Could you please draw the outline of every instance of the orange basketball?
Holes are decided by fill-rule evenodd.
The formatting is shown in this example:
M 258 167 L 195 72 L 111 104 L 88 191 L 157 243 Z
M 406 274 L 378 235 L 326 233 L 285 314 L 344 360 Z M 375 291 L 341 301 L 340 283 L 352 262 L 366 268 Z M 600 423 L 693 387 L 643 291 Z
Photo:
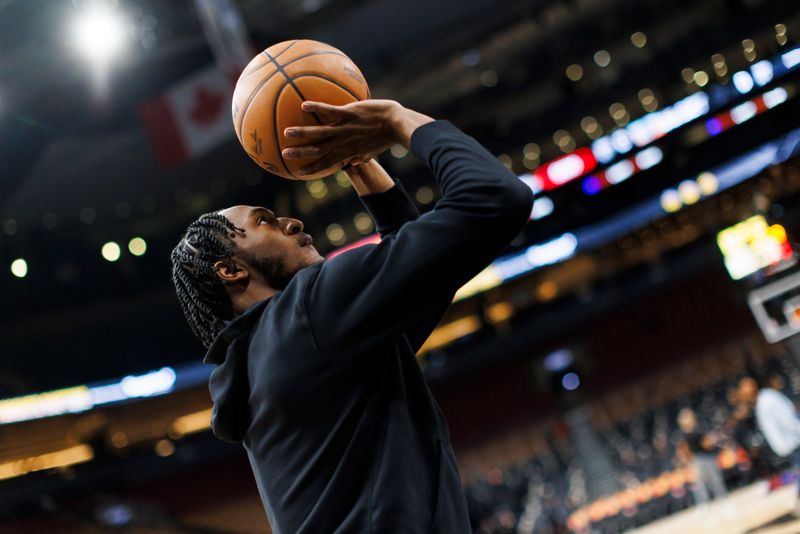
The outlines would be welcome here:
M 288 126 L 308 126 L 321 124 L 318 115 L 300 110 L 304 100 L 319 101 L 334 105 L 341 105 L 370 97 L 369 88 L 360 70 L 344 53 L 327 44 L 311 40 L 292 40 L 273 45 L 256 56 L 241 73 L 233 94 L 232 113 L 235 132 L 244 149 L 256 163 L 270 172 L 289 179 L 312 180 L 337 172 L 336 166 L 317 173 L 301 177 L 298 173 L 299 169 L 313 162 L 315 158 L 284 160 L 280 152 L 286 147 L 307 144 L 308 140 L 287 138 L 282 134 Z

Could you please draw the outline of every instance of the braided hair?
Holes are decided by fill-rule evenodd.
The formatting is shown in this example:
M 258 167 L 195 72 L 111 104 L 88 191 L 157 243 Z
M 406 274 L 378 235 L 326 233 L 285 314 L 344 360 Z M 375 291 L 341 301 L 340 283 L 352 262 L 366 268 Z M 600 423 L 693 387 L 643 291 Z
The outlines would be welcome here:
M 171 253 L 172 267 L 172 278 L 182 310 L 192 331 L 205 347 L 209 348 L 228 320 L 232 319 L 234 315 L 231 300 L 222 281 L 217 275 L 217 269 L 213 266 L 217 261 L 231 258 L 236 250 L 233 238 L 245 231 L 235 226 L 228 218 L 216 212 L 202 214 L 196 221 L 190 224 L 181 240 Z

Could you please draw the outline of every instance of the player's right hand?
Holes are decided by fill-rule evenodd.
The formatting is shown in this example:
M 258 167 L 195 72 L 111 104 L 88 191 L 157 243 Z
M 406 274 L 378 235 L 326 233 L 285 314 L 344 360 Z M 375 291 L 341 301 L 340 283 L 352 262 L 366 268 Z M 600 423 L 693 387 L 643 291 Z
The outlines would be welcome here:
M 309 144 L 287 148 L 282 151 L 283 157 L 287 159 L 317 157 L 316 161 L 300 170 L 301 175 L 314 173 L 336 165 L 343 166 L 348 163 L 358 164 L 371 160 L 394 144 L 399 143 L 408 146 L 411 134 L 416 127 L 432 119 L 408 109 L 391 100 L 364 100 L 340 106 L 335 106 L 319 102 L 306 101 L 301 105 L 304 111 L 316 114 L 324 124 L 317 126 L 299 126 L 287 128 L 284 132 L 287 138 L 309 140 Z

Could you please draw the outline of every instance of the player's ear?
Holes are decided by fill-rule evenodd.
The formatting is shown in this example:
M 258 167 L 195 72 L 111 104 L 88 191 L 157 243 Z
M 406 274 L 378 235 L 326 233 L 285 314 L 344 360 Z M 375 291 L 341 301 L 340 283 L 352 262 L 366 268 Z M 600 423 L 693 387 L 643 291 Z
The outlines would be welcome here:
M 213 266 L 217 276 L 221 280 L 224 285 L 232 285 L 247 280 L 249 276 L 248 271 L 239 265 L 231 258 L 228 258 L 216 261 Z

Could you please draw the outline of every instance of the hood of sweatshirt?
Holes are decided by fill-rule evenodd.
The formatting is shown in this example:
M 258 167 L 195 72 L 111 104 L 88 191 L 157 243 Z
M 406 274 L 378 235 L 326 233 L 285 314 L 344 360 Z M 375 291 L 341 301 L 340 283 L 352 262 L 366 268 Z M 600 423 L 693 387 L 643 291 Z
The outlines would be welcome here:
M 205 355 L 203 362 L 216 365 L 210 376 L 209 389 L 213 404 L 211 420 L 212 432 L 220 439 L 231 442 L 241 441 L 245 435 L 250 424 L 251 416 L 248 402 L 250 393 L 248 374 L 248 350 L 250 336 L 271 299 L 254 303 L 241 315 L 232 320 L 219 334 Z

